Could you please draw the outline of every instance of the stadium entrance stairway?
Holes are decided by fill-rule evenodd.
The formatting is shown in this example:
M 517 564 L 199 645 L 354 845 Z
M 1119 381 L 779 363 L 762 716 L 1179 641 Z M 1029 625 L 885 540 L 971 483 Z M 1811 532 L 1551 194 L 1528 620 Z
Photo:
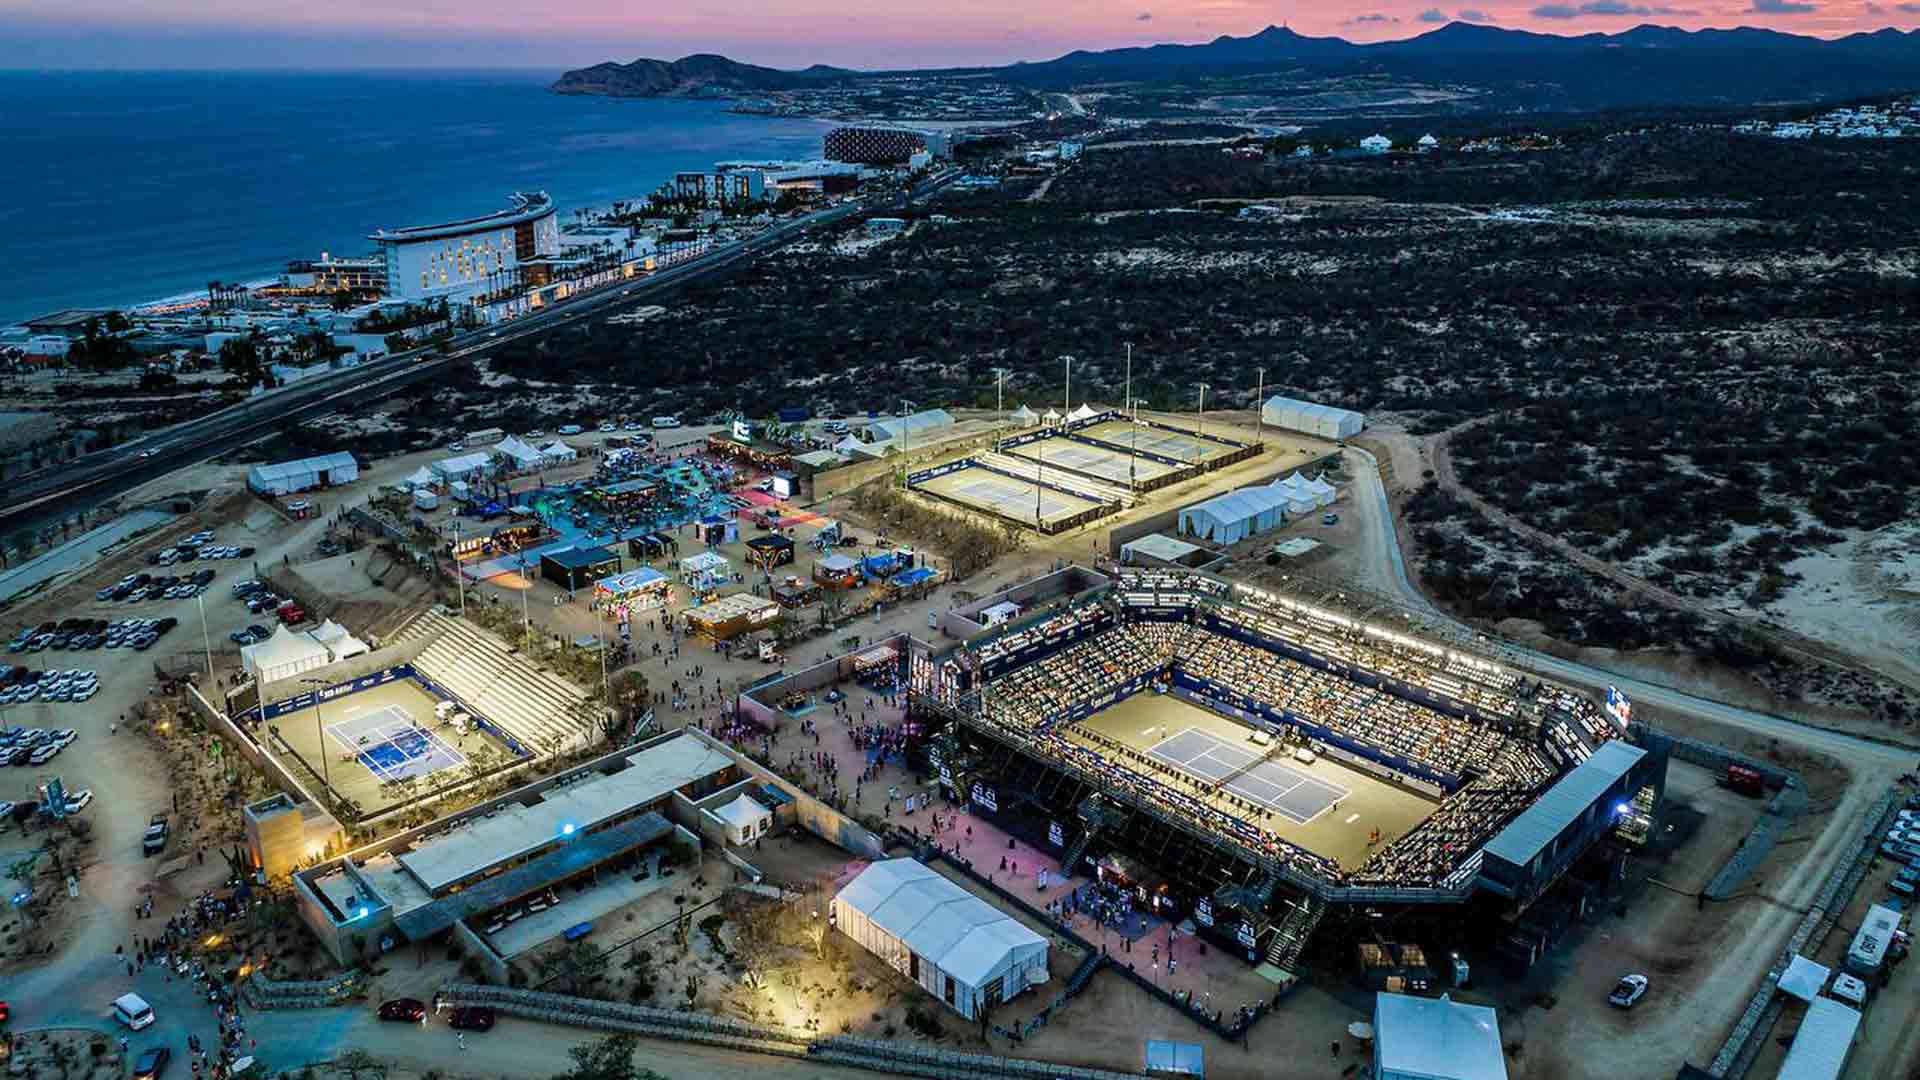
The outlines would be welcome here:
M 417 671 L 447 689 L 534 754 L 552 753 L 588 743 L 598 736 L 586 705 L 586 693 L 564 679 L 533 668 L 524 657 L 497 636 L 456 617 L 428 610 L 396 631 L 387 644 L 427 641 L 413 661 Z
M 1289 912 L 1277 929 L 1267 951 L 1266 962 L 1284 971 L 1293 972 L 1307 943 L 1325 915 L 1326 904 L 1309 892 Z

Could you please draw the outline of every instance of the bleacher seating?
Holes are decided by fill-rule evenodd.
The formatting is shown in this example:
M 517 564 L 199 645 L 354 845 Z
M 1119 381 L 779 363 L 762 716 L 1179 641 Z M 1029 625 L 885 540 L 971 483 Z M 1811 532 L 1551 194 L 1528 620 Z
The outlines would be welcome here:
M 581 706 L 587 695 L 568 681 L 531 667 L 501 639 L 463 620 L 429 611 L 409 622 L 390 638 L 389 645 L 424 639 L 427 643 L 415 656 L 414 665 L 420 673 L 455 695 L 459 700 L 504 731 L 531 753 L 542 754 L 582 746 L 599 736 Z

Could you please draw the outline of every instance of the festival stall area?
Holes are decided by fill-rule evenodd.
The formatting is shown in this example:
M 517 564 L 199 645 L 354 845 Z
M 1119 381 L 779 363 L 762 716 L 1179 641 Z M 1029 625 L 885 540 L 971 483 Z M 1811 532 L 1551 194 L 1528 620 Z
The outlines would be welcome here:
M 851 557 L 839 554 L 829 554 L 816 561 L 813 571 L 814 581 L 829 588 L 844 589 L 851 588 L 858 584 L 860 578 L 859 563 Z
M 671 603 L 674 597 L 673 584 L 666 575 L 650 567 L 644 567 L 602 578 L 594 583 L 594 593 L 596 601 L 606 606 L 622 621 L 626 621 L 633 612 L 658 609 Z
M 769 575 L 775 568 L 795 562 L 795 545 L 792 539 L 778 534 L 752 537 L 746 543 L 748 560 Z
M 731 582 L 731 566 L 726 558 L 714 552 L 701 552 L 679 560 L 680 578 L 696 596 L 710 593 Z
M 684 617 L 689 630 L 697 635 L 716 642 L 728 641 L 740 635 L 772 624 L 781 614 L 781 607 L 774 600 L 737 592 L 686 610 Z

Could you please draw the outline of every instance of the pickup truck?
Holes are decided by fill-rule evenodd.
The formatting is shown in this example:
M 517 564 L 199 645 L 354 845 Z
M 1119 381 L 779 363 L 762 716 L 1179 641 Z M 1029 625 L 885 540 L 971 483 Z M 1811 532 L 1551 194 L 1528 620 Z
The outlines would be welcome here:
M 165 849 L 169 835 L 168 817 L 165 812 L 153 814 L 143 839 L 143 856 L 151 856 L 157 854 Z

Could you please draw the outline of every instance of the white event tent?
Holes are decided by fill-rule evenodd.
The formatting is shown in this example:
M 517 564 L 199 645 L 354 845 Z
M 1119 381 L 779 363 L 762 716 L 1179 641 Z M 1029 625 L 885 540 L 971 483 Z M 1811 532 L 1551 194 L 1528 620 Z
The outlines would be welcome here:
M 333 657 L 327 648 L 307 634 L 294 632 L 283 624 L 265 641 L 242 647 L 241 654 L 243 667 L 258 678 L 261 684 L 275 682 L 332 663 Z
M 914 859 L 898 858 L 871 864 L 834 897 L 830 912 L 836 929 L 969 1019 L 976 1018 L 982 1005 L 1007 1000 L 1047 979 L 1048 941 L 1010 916 Z

